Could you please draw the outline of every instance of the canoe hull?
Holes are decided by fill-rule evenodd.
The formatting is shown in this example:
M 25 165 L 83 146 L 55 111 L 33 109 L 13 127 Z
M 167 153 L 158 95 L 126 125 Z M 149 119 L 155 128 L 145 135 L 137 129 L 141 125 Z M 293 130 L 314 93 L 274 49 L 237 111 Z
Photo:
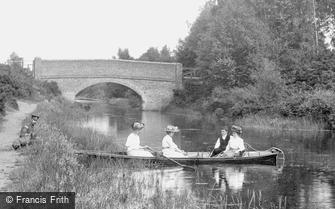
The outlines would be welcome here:
M 188 158 L 170 158 L 180 163 L 186 165 L 193 165 L 193 166 L 205 164 L 255 164 L 272 165 L 276 165 L 278 153 L 269 151 L 255 151 L 251 152 L 246 152 L 243 157 L 219 158 L 221 157 L 213 158 L 208 157 L 209 153 L 201 152 L 194 153 L 189 153 Z M 131 161 L 135 163 L 140 162 L 156 164 L 165 165 L 175 165 L 174 163 L 167 159 L 163 157 L 151 157 L 129 156 L 122 153 L 112 153 L 92 151 L 83 150 L 79 150 L 75 152 L 78 155 L 90 158 L 102 159 L 119 160 Z

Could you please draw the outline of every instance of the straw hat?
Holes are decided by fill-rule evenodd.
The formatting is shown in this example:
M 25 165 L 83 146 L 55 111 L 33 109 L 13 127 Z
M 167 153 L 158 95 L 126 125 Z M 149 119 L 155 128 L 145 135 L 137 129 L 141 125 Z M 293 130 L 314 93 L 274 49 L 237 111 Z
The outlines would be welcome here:
M 168 125 L 165 130 L 165 131 L 170 132 L 174 132 L 172 133 L 179 132 L 180 131 L 177 126 L 169 125 Z
M 238 134 L 241 134 L 242 132 L 242 128 L 238 126 L 234 125 L 231 127 L 231 130 L 234 134 L 234 132 Z
M 135 130 L 140 130 L 144 128 L 144 123 L 138 122 L 134 122 L 131 126 L 132 129 Z

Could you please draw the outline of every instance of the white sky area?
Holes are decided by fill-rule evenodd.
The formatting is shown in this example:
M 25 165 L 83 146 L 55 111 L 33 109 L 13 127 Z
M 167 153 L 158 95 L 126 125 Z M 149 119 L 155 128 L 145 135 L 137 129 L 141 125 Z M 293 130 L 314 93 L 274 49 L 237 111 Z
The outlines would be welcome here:
M 45 59 L 110 59 L 117 54 L 118 48 L 128 48 L 131 56 L 137 58 L 150 47 L 156 47 L 160 49 L 166 44 L 172 52 L 180 40 L 187 36 L 191 25 L 199 15 L 202 8 L 207 0 L 131 0 L 125 1 L 117 0 L 14 0 L 0 0 L 0 23 L 1 27 L 0 40 L 0 62 L 6 61 L 11 53 L 15 52 L 27 62 L 31 63 L 36 56 Z

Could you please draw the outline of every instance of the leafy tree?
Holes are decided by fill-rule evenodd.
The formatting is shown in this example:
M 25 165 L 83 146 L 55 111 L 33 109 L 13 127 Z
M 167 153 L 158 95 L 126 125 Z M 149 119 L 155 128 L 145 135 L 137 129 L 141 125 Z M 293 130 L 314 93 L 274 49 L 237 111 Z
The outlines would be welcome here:
M 160 53 L 158 49 L 153 47 L 150 47 L 146 52 L 139 57 L 139 60 L 146 61 L 159 61 L 160 59 Z
M 333 99 L 332 93 L 335 89 L 335 54 L 329 50 L 334 42 L 335 12 L 335 2 L 326 0 L 214 0 L 208 2 L 191 28 L 189 35 L 184 40 L 180 41 L 176 51 L 177 61 L 188 67 L 193 67 L 200 70 L 204 90 L 200 91 L 195 88 L 190 88 L 186 84 L 184 90 L 175 92 L 175 101 L 183 105 L 198 104 L 203 108 L 215 112 L 219 109 L 234 116 L 243 116 L 251 113 L 268 112 L 285 116 L 310 117 L 316 120 L 326 121 L 332 121 L 335 128 L 335 121 L 329 116 L 335 113 L 332 103 Z
M 143 54 L 140 56 L 138 60 L 147 61 L 165 62 L 174 62 L 175 60 L 175 58 L 173 57 L 171 52 L 167 46 L 166 45 L 159 51 L 157 48 L 151 47 Z
M 159 61 L 164 62 L 173 62 L 174 60 L 173 56 L 172 56 L 170 51 L 168 47 L 166 45 L 161 49 L 160 54 L 160 56 Z
M 129 50 L 127 49 L 122 50 L 120 47 L 118 50 L 118 58 L 120 59 L 129 60 L 133 60 L 134 58 L 129 55 Z
M 177 55 L 177 59 L 181 59 L 185 63 L 190 66 L 195 66 L 201 70 L 202 77 L 206 84 L 213 88 L 216 86 L 222 86 L 226 88 L 231 88 L 235 86 L 243 87 L 253 82 L 250 77 L 257 63 L 254 63 L 255 57 L 271 57 L 272 53 L 273 44 L 271 40 L 271 33 L 268 27 L 258 18 L 254 9 L 243 0 L 228 0 L 226 1 L 217 3 L 214 1 L 209 1 L 191 29 L 190 34 L 178 48 Z M 189 52 L 188 57 L 184 54 Z
M 195 67 L 196 65 L 196 54 L 190 47 L 186 45 L 185 41 L 180 40 L 175 53 L 176 55 L 176 61 L 180 63 L 185 67 Z
M 9 60 L 7 61 L 11 66 L 16 65 L 20 67 L 23 67 L 23 58 L 18 56 L 14 51 L 10 56 Z

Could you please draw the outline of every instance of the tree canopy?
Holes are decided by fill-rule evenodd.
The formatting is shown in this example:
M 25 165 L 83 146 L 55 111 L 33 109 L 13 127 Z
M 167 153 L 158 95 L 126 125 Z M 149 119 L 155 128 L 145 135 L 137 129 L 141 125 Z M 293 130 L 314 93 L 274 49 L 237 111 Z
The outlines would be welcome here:
M 144 53 L 138 58 L 138 60 L 147 61 L 165 62 L 174 62 L 175 60 L 175 59 L 171 52 L 169 48 L 165 45 L 166 46 L 163 46 L 161 50 L 157 49 L 159 48 L 151 47 Z
M 238 115 L 263 111 L 268 111 L 275 113 L 292 112 L 300 108 L 305 115 L 311 114 L 313 102 L 308 102 L 311 98 L 320 99 L 320 97 L 310 96 L 321 91 L 335 91 L 334 79 L 335 67 L 335 54 L 331 50 L 334 45 L 335 2 L 324 0 L 211 0 L 206 3 L 201 13 L 190 29 L 189 35 L 185 39 L 180 41 L 176 51 L 176 60 L 186 67 L 193 67 L 199 70 L 203 84 L 202 88 L 207 91 L 200 91 L 207 99 L 205 103 L 200 99 L 201 107 L 211 109 L 227 107 Z M 329 114 L 335 113 L 335 106 L 330 104 L 326 100 L 324 105 L 330 108 Z M 185 91 L 191 96 L 196 94 L 191 93 L 194 87 L 186 84 Z M 181 92 L 176 92 L 177 96 L 182 94 L 186 101 L 194 101 Z M 300 100 L 296 99 L 297 94 L 303 95 L 304 99 Z M 327 92 L 321 95 L 329 95 Z M 197 98 L 203 98 L 197 94 Z M 321 111 L 320 115 L 326 113 Z
M 134 58 L 130 56 L 129 51 L 128 49 L 123 49 L 123 50 L 119 48 L 118 51 L 118 59 L 131 60 L 135 59 Z

